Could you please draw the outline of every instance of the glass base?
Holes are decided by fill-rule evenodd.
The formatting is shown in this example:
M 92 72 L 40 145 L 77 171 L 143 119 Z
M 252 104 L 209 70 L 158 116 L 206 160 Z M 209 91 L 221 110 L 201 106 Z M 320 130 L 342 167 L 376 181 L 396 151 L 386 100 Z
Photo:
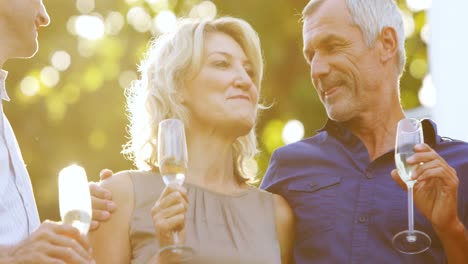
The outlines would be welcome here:
M 161 248 L 158 253 L 161 259 L 164 259 L 164 263 L 173 264 L 186 262 L 194 258 L 195 252 L 191 247 L 183 245 L 172 245 Z
M 392 241 L 393 245 L 396 249 L 402 253 L 407 254 L 416 254 L 421 253 L 425 251 L 429 248 L 431 244 L 431 240 L 429 236 L 425 233 L 421 231 L 415 230 L 411 233 L 407 230 L 400 232 L 394 236 Z

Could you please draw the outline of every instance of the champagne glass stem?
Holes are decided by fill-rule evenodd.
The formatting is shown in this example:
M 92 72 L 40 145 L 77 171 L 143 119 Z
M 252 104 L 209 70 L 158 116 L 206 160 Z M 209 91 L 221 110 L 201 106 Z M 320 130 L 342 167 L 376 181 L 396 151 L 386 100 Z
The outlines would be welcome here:
M 408 191 L 408 231 L 409 235 L 407 239 L 408 239 L 409 242 L 412 242 L 412 237 L 414 233 L 414 206 L 413 191 L 415 182 L 414 181 L 410 181 L 407 183 Z

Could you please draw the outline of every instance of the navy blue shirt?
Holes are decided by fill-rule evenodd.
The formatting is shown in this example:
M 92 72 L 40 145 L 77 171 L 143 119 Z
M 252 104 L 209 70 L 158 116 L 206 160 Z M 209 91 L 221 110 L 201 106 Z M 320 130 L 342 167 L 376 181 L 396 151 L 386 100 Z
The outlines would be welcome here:
M 390 173 L 395 167 L 393 150 L 371 161 L 364 143 L 348 130 L 333 121 L 328 121 L 326 125 L 316 136 L 279 148 L 273 153 L 268 170 L 261 184 L 261 188 L 280 195 L 287 199 L 294 211 L 296 218 L 296 240 L 294 252 L 296 264 L 323 263 L 447 263 L 441 243 L 428 220 L 415 208 L 415 229 L 426 232 L 432 238 L 432 245 L 426 252 L 414 255 L 401 254 L 392 247 L 392 237 L 397 233 L 407 229 L 407 192 L 397 185 L 391 177 Z M 437 135 L 435 124 L 429 120 L 423 121 L 425 141 L 439 153 L 457 172 L 459 179 L 458 204 L 459 218 L 468 226 L 468 143 L 442 138 Z

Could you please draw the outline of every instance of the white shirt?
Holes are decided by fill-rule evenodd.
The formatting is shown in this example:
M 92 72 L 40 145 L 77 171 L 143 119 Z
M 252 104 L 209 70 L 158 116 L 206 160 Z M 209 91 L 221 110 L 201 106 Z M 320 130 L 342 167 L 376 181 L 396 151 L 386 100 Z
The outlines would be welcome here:
M 10 245 L 15 244 L 24 239 L 33 231 L 38 227 L 40 222 L 36 205 L 29 176 L 24 163 L 18 144 L 11 126 L 3 111 L 3 100 L 8 101 L 10 100 L 6 92 L 5 83 L 7 72 L 0 69 L 0 167 L 0 245 Z

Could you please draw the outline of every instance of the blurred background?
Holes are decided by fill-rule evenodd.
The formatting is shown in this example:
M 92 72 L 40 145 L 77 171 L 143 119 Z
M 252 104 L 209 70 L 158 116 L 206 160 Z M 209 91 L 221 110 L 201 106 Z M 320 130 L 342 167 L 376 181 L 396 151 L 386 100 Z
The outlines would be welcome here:
M 124 89 L 137 77 L 137 66 L 150 38 L 172 28 L 177 16 L 211 17 L 222 15 L 238 16 L 250 22 L 258 32 L 261 39 L 266 67 L 262 91 L 263 102 L 274 105 L 270 109 L 261 113 L 257 128 L 259 146 L 262 151 L 258 157 L 259 179 L 263 176 L 272 152 L 277 147 L 314 135 L 326 120 L 326 115 L 310 82 L 308 66 L 303 58 L 300 13 L 308 0 L 215 0 L 211 1 L 191 0 L 122 0 L 110 1 L 88 0 L 43 0 L 51 19 L 51 25 L 39 30 L 40 50 L 32 60 L 10 60 L 3 67 L 10 72 L 6 83 L 12 101 L 4 104 L 4 109 L 15 131 L 30 174 L 41 219 L 60 220 L 57 193 L 57 177 L 60 170 L 74 162 L 86 168 L 89 180 L 97 181 L 100 169 L 107 168 L 117 171 L 134 168 L 132 164 L 121 155 L 122 145 L 127 142 Z M 401 92 L 404 108 L 418 115 L 427 115 L 426 109 L 435 103 L 434 89 L 428 74 L 427 43 L 429 37 L 426 13 L 431 4 L 430 0 L 398 0 L 403 12 L 406 31 L 407 63 L 405 73 L 401 81 Z

